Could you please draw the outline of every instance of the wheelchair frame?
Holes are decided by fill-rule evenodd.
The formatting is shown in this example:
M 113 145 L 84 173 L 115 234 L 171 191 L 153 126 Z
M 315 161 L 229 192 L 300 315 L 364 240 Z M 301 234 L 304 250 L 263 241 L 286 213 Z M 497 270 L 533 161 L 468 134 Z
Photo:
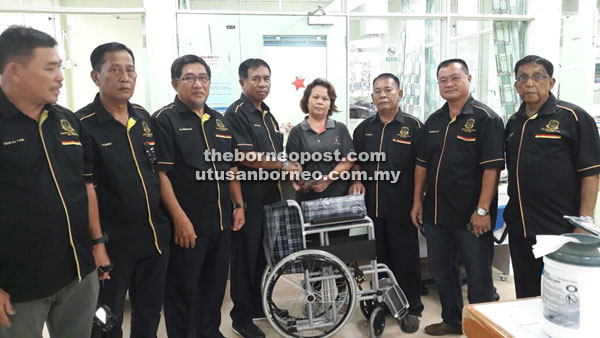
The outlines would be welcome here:
M 292 333 L 317 329 L 331 324 L 313 316 L 313 306 L 312 302 L 307 301 L 308 315 L 307 320 L 298 321 L 297 325 L 290 330 L 286 331 L 277 320 L 278 315 L 270 308 L 268 296 L 274 286 L 268 283 L 276 283 L 278 278 L 286 273 L 281 271 L 276 277 L 275 274 L 286 265 L 304 256 L 309 257 L 322 257 L 340 265 L 341 273 L 346 276 L 349 288 L 348 292 L 349 302 L 347 312 L 340 322 L 331 330 L 315 337 L 329 337 L 339 330 L 352 317 L 356 301 L 361 302 L 361 311 L 369 321 L 370 336 L 377 337 L 381 335 L 385 326 L 385 312 L 390 312 L 397 320 L 401 320 L 408 312 L 408 301 L 400 288 L 392 271 L 384 263 L 377 263 L 376 258 L 363 265 L 354 264 L 351 268 L 338 257 L 326 251 L 307 249 L 307 235 L 318 234 L 320 246 L 325 247 L 330 246 L 329 233 L 342 230 L 367 229 L 367 240 L 375 240 L 374 222 L 367 216 L 355 219 L 333 220 L 329 222 L 321 222 L 317 224 L 305 223 L 301 207 L 296 201 L 289 200 L 284 202 L 279 202 L 277 207 L 292 207 L 297 211 L 302 232 L 302 244 L 303 250 L 295 252 L 285 257 L 273 266 L 267 266 L 263 274 L 262 289 L 263 309 L 271 325 L 282 335 L 288 337 L 304 337 Z M 304 292 L 309 296 L 312 292 L 310 285 L 314 282 L 323 282 L 344 276 L 336 275 L 325 277 L 312 278 L 309 270 L 304 268 Z M 362 290 L 361 284 L 365 281 L 364 275 L 371 276 L 371 288 Z M 336 320 L 337 311 L 334 304 L 329 310 L 333 312 L 327 315 Z M 362 308 L 362 304 L 371 304 L 372 308 L 368 313 Z M 379 281 L 379 274 L 384 274 L 390 279 Z

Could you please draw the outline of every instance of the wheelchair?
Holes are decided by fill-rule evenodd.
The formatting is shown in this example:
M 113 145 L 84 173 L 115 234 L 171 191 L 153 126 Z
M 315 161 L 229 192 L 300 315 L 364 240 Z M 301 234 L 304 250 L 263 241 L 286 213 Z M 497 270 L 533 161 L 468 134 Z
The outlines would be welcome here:
M 288 200 L 265 206 L 265 227 L 264 246 L 268 264 L 262 276 L 262 306 L 267 319 L 274 329 L 284 337 L 331 337 L 351 319 L 357 303 L 364 317 L 368 320 L 370 337 L 380 337 L 385 329 L 385 317 L 388 312 L 398 321 L 408 314 L 408 301 L 391 270 L 385 264 L 377 263 L 375 244 L 374 223 L 364 214 L 336 215 L 311 219 L 306 224 L 302 209 L 296 201 Z M 366 236 L 352 236 L 345 242 L 330 241 L 329 234 L 336 231 L 347 231 L 353 229 L 366 229 Z M 315 247 L 307 246 L 307 239 L 318 236 Z M 347 262 L 370 262 L 362 265 Z M 370 286 L 363 289 L 363 283 Z M 371 283 L 366 283 L 368 275 Z M 364 195 L 362 203 L 364 209 Z

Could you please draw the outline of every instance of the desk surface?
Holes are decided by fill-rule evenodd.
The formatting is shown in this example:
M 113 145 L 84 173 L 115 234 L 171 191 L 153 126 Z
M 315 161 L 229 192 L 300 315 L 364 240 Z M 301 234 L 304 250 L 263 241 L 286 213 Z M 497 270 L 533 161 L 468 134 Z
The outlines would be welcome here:
M 482 338 L 517 337 L 520 338 L 550 338 L 541 330 L 542 314 L 542 301 L 540 297 L 518 300 L 467 305 L 463 312 L 463 332 L 467 337 Z

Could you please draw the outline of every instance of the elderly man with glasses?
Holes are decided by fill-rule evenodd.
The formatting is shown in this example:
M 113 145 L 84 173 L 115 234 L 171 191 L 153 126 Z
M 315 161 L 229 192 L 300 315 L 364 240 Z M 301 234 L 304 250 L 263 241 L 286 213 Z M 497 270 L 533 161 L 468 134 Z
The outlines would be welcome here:
M 542 258 L 536 259 L 532 252 L 532 245 L 536 243 L 535 235 L 568 233 L 578 231 L 564 219 L 562 215 L 573 215 L 586 216 L 592 221 L 598 191 L 600 167 L 600 140 L 594 119 L 580 107 L 557 99 L 551 92 L 555 82 L 552 63 L 544 58 L 534 55 L 529 55 L 518 61 L 515 66 L 516 81 L 515 86 L 523 102 L 518 111 L 509 118 L 506 128 L 506 160 L 509 173 L 508 192 L 510 199 L 503 215 L 509 230 L 509 244 L 514 273 L 517 298 L 540 296 L 540 281 L 543 264 Z

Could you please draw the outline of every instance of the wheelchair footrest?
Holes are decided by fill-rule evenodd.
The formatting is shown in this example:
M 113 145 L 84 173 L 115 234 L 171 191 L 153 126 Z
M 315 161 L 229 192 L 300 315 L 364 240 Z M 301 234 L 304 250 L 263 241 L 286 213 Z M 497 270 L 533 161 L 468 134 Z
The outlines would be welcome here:
M 397 319 L 401 319 L 408 314 L 409 304 L 407 299 L 405 295 L 401 289 L 398 285 L 393 283 L 391 279 L 387 278 L 384 278 L 379 281 L 379 285 L 383 293 L 383 300 L 392 316 Z

